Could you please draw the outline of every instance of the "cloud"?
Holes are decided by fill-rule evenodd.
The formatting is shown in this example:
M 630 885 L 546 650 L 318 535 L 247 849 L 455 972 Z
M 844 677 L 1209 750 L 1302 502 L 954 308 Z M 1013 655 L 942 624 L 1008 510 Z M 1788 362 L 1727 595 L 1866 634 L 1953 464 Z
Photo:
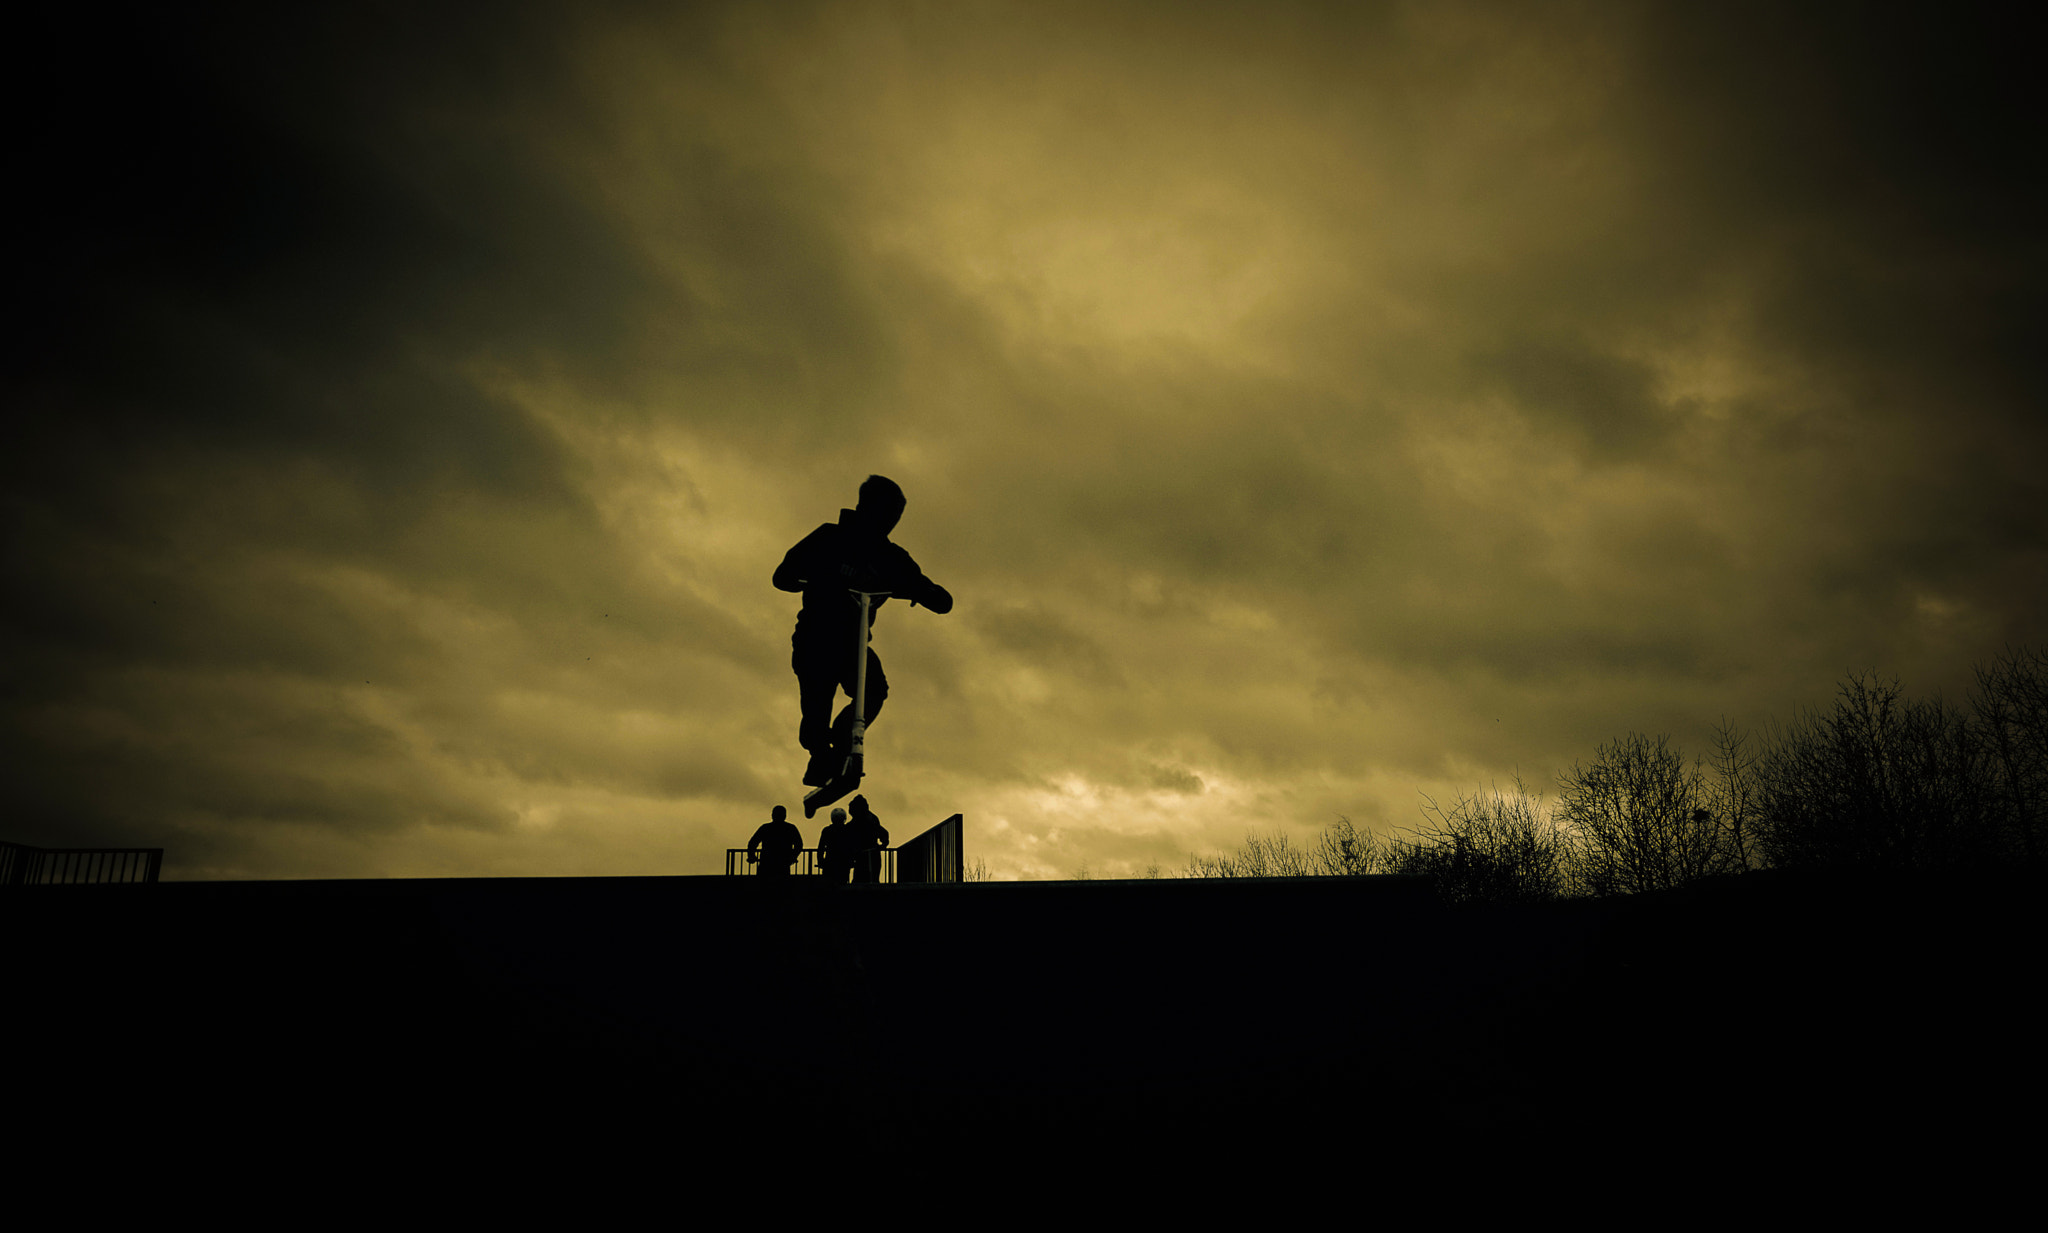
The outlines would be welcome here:
M 1824 694 L 1840 671 L 1874 663 L 1951 688 L 1999 644 L 2040 640 L 2043 593 L 2040 175 L 2013 132 L 2029 79 L 1983 14 L 1743 5 L 803 6 L 570 7 L 540 4 L 404 12 L 335 7 L 88 30 L 45 16 L 38 40 L 82 88 L 18 156 L 38 220 L 20 287 L 37 310 L 10 385 L 4 676 L 21 840 L 161 843 L 182 875 L 706 870 L 797 785 L 796 692 L 784 649 L 794 601 L 766 584 L 779 555 L 880 471 L 910 493 L 898 538 L 960 601 L 949 617 L 890 606 L 876 629 L 894 688 L 872 737 L 874 798 L 896 826 L 963 810 L 1001 873 L 1136 870 L 1256 829 L 1409 818 L 1417 792 L 1549 772 L 1627 728 L 1696 737 L 1723 713 L 1753 722 Z

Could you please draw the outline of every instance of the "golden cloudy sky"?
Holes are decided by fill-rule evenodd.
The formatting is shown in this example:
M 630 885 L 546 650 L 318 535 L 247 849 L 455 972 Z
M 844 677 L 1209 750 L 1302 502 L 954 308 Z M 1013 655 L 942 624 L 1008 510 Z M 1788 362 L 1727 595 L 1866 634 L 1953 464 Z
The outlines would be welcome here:
M 2042 637 L 2048 566 L 2039 72 L 1994 10 L 1854 4 L 368 4 L 169 9 L 125 26 L 59 16 L 21 34 L 42 72 L 13 82 L 17 353 L 9 367 L 4 664 L 9 839 L 39 844 L 164 846 L 175 878 L 715 872 L 775 804 L 800 801 L 791 597 L 768 585 L 781 554 L 883 472 L 910 495 L 896 538 L 959 602 L 948 617 L 892 604 L 876 629 L 894 691 L 871 737 L 869 796 L 899 839 L 962 810 L 973 856 L 1001 877 L 1128 876 L 1271 829 L 1307 835 L 1342 813 L 1379 829 L 1414 825 L 1421 796 L 1551 775 L 1629 728 L 1695 745 L 1720 716 L 1753 725 L 1826 700 L 1845 671 L 1873 666 L 1956 697 L 1974 660 Z

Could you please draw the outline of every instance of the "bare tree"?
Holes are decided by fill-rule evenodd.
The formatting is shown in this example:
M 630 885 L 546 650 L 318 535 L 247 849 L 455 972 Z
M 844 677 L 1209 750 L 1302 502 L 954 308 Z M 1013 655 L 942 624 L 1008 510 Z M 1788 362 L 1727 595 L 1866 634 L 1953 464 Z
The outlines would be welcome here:
M 1760 842 L 1770 864 L 1788 867 L 1862 866 L 1908 868 L 1980 864 L 1995 857 L 2000 846 L 1990 744 L 1968 716 L 1938 699 L 1907 701 L 1898 682 L 1860 673 L 1844 682 L 1831 712 L 1803 717 L 1777 736 L 1760 764 Z
M 2048 847 L 2041 832 L 2048 809 L 2048 654 L 2021 648 L 2008 650 L 1989 667 L 1977 667 L 1977 688 L 1972 695 L 1973 709 L 1985 736 L 1992 775 L 2009 848 L 2038 868 Z
M 1560 815 L 1577 837 L 1578 875 L 1583 889 L 1598 896 L 1674 888 L 1735 867 L 1707 801 L 1705 779 L 1697 763 L 1689 766 L 1666 737 L 1632 733 L 1599 747 L 1590 766 L 1577 765 L 1561 775 Z
M 1761 861 L 1755 833 L 1758 805 L 1758 754 L 1750 733 L 1733 725 L 1724 717 L 1716 727 L 1713 750 L 1708 761 L 1711 774 L 1707 784 L 1708 811 L 1725 847 L 1729 860 L 1735 870 L 1752 869 Z

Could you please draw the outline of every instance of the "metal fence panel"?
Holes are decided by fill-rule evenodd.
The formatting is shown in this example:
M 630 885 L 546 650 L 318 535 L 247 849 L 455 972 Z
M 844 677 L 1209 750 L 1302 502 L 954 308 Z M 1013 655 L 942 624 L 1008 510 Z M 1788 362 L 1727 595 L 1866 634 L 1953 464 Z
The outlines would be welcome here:
M 0 885 L 124 883 L 129 884 L 155 883 L 159 880 L 164 849 L 45 849 L 0 841 Z
M 964 816 L 957 813 L 904 844 L 901 849 L 899 880 L 905 882 L 964 882 Z

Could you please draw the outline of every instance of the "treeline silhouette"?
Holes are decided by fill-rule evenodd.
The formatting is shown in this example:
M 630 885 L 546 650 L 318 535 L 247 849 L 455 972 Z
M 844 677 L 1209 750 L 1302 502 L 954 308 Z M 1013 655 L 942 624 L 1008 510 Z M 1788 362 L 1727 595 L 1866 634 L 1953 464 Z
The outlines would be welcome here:
M 1306 847 L 1282 835 L 1252 836 L 1234 853 L 1190 858 L 1189 877 L 1290 877 L 1425 874 L 1448 902 L 1513 904 L 1670 890 L 1753 869 L 1967 874 L 1970 870 L 2043 868 L 2043 811 L 2048 808 L 2048 654 L 2021 647 L 1978 669 L 1965 705 L 1907 696 L 1898 681 L 1863 672 L 1844 680 L 1831 707 L 1753 732 L 1722 722 L 1705 757 L 1689 759 L 1667 736 L 1631 732 L 1600 746 L 1589 761 L 1560 772 L 1554 806 L 1518 782 L 1512 791 L 1488 789 L 1424 808 L 1425 824 L 1404 835 L 1376 835 L 1342 818 Z

